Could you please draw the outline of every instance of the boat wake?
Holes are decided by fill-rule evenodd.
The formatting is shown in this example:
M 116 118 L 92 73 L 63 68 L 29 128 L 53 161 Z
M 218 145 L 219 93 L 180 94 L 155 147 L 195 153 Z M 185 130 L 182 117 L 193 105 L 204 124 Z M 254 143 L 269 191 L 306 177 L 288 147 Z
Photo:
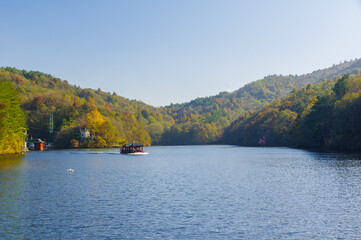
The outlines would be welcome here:
M 150 153 L 146 152 L 137 152 L 133 153 L 126 153 L 126 155 L 147 155 Z

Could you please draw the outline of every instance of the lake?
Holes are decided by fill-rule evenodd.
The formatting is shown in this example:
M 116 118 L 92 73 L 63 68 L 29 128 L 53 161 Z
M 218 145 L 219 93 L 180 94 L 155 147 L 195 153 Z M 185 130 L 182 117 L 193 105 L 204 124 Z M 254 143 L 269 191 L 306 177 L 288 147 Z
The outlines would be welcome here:
M 361 237 L 361 159 L 360 154 L 344 153 L 324 153 L 286 148 L 251 148 L 220 145 L 213 146 L 189 146 L 149 147 L 145 149 L 151 154 L 144 156 L 119 155 L 119 149 L 83 150 L 68 150 L 40 152 L 31 152 L 23 156 L 14 156 L 0 157 L 0 239 L 339 239 L 356 239 Z M 71 167 L 75 172 L 68 172 Z

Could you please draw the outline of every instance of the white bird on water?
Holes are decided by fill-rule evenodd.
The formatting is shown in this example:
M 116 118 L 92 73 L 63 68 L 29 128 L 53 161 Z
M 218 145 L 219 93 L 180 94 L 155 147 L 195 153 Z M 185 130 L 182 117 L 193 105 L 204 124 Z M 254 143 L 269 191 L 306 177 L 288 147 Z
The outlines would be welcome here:
M 70 172 L 74 172 L 74 170 L 73 169 L 69 169 L 66 171 Z

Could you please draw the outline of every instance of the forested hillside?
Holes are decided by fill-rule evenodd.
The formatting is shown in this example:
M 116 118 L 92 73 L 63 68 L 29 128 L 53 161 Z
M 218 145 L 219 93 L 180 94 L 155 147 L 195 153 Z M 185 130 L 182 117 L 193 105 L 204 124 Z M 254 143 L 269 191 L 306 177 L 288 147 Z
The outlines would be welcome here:
M 164 108 L 168 114 L 175 120 L 175 124 L 165 136 L 164 143 L 169 144 L 210 143 L 219 141 L 225 127 L 228 127 L 231 123 L 249 110 L 255 110 L 262 107 L 276 99 L 286 96 L 294 89 L 304 87 L 309 84 L 313 84 L 321 82 L 325 80 L 338 78 L 345 74 L 356 75 L 361 72 L 361 59 L 347 61 L 323 70 L 318 70 L 308 74 L 283 76 L 279 75 L 270 75 L 261 80 L 252 82 L 237 90 L 231 93 L 223 92 L 215 96 L 196 99 L 188 103 L 171 105 Z
M 49 117 L 53 113 L 54 131 L 54 139 L 56 147 L 66 148 L 71 146 L 71 139 L 74 145 L 77 145 L 79 141 L 79 126 L 86 125 L 90 130 L 93 136 L 92 138 L 80 144 L 84 147 L 107 147 L 121 144 L 125 142 L 139 142 L 149 146 L 152 142 L 151 137 L 155 141 L 160 138 L 164 130 L 163 129 L 169 128 L 175 122 L 164 110 L 155 108 L 138 101 L 129 100 L 119 96 L 115 93 L 111 94 L 101 90 L 83 89 L 78 86 L 71 85 L 67 82 L 44 73 L 31 71 L 19 70 L 12 68 L 0 68 L 0 78 L 10 80 L 13 84 L 20 95 L 22 104 L 21 107 L 27 112 L 28 137 L 45 139 L 49 139 Z
M 20 107 L 20 102 L 19 97 L 17 92 L 11 83 L 7 80 L 0 77 L 0 154 L 12 154 L 21 153 L 24 149 L 24 140 L 26 136 L 26 119 L 24 111 Z
M 352 76 L 360 74 L 361 68 L 361 60 L 354 60 L 336 65 L 329 68 L 298 76 L 294 75 L 285 76 L 275 75 L 268 76 L 263 79 L 248 84 L 236 91 L 230 93 L 224 92 L 212 97 L 199 98 L 185 104 L 174 104 L 164 107 L 156 108 L 139 101 L 126 99 L 114 93 L 103 92 L 100 88 L 96 90 L 90 89 L 83 89 L 51 75 L 39 72 L 20 70 L 13 68 L 0 68 L 0 79 L 7 79 L 12 82 L 21 98 L 21 106 L 27 114 L 28 137 L 53 140 L 56 146 L 61 148 L 76 147 L 107 147 L 121 144 L 125 142 L 138 142 L 146 145 L 155 144 L 206 144 L 220 142 L 225 128 L 229 127 L 232 122 L 242 116 L 240 119 L 248 119 L 248 115 L 270 103 L 276 99 L 287 96 L 290 92 L 310 84 L 325 82 L 330 79 L 334 80 L 345 74 Z M 85 125 L 90 131 L 92 136 L 84 141 L 80 139 L 80 127 Z M 233 123 L 224 136 L 234 139 L 232 134 L 239 121 Z M 54 133 L 49 133 L 49 117 L 53 115 Z M 227 142 L 240 143 L 237 139 Z
M 224 143 L 252 146 L 259 145 L 258 140 L 264 136 L 266 137 L 266 145 L 271 146 L 288 146 L 331 149 L 338 149 L 361 150 L 361 74 L 356 75 L 345 75 L 336 81 L 331 80 L 313 85 L 309 84 L 307 87 L 297 90 L 293 90 L 290 95 L 282 99 L 277 100 L 256 111 L 249 111 L 244 114 L 227 128 L 223 136 Z

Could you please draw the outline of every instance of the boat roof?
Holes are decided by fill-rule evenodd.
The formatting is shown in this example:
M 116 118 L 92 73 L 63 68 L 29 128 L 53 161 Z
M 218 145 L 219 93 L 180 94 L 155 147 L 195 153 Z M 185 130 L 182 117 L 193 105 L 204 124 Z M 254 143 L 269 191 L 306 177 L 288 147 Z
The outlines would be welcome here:
M 143 145 L 138 143 L 132 143 L 130 144 L 126 144 L 122 146 L 124 147 L 128 147 L 126 148 L 133 147 L 143 147 Z

